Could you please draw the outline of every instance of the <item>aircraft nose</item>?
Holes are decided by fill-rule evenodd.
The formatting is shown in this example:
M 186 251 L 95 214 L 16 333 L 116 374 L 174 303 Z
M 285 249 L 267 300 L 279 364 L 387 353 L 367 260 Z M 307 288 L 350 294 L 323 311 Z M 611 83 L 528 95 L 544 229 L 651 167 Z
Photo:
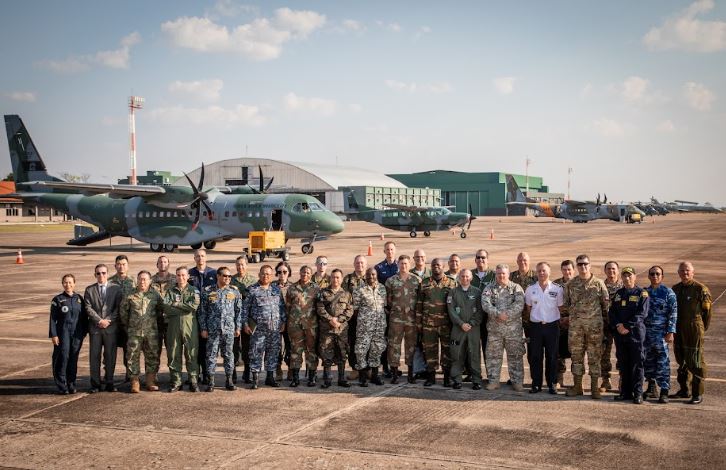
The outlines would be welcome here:
M 336 234 L 342 232 L 344 228 L 344 224 L 340 217 L 334 214 L 330 214 L 329 220 L 328 222 L 330 229 L 329 229 L 331 233 Z

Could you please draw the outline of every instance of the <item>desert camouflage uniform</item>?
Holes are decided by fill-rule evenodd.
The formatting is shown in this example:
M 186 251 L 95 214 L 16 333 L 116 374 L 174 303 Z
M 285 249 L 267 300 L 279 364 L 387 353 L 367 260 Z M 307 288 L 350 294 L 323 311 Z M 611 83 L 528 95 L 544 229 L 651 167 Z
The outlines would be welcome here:
M 426 267 L 421 271 L 417 271 L 414 266 L 410 271 L 411 274 L 415 274 L 417 276 L 422 280 L 427 278 L 432 276 L 430 275 L 432 275 L 430 267 Z
M 416 315 L 416 307 L 418 290 L 421 284 L 421 278 L 411 273 L 405 282 L 398 273 L 386 281 L 387 305 L 389 313 L 388 324 L 388 362 L 391 367 L 400 367 L 401 342 L 405 340 L 405 361 L 408 366 L 412 367 L 417 338 Z
M 270 372 L 277 370 L 278 358 L 281 346 L 280 328 L 286 323 L 285 303 L 279 286 L 271 283 L 268 288 L 263 288 L 258 284 L 254 284 L 249 288 L 242 308 L 241 325 L 247 325 L 254 329 L 250 338 L 250 372 L 258 372 L 262 370 L 263 357 L 264 355 L 265 371 Z
M 577 275 L 567 283 L 564 290 L 564 305 L 568 311 L 570 322 L 568 341 L 571 357 L 571 370 L 574 375 L 582 376 L 585 372 L 584 359 L 585 352 L 587 351 L 590 377 L 594 379 L 600 376 L 600 369 L 602 349 L 603 325 L 603 312 L 607 312 L 609 307 L 609 294 L 604 282 L 592 274 L 589 280 L 583 280 Z
M 481 298 L 482 310 L 488 314 L 487 329 L 489 334 L 486 356 L 486 365 L 489 384 L 499 384 L 504 351 L 506 349 L 509 375 L 513 384 L 523 384 L 524 372 L 523 357 L 525 353 L 522 320 L 522 313 L 524 309 L 524 291 L 519 284 L 509 281 L 507 285 L 501 286 L 495 282 L 488 285 L 483 289 Z M 501 313 L 505 313 L 507 317 L 506 321 L 499 321 L 497 316 Z
M 355 352 L 357 361 L 356 369 L 361 370 L 369 367 L 374 368 L 379 367 L 381 354 L 386 347 L 386 339 L 385 335 L 386 325 L 386 288 L 377 282 L 375 286 L 366 285 L 355 290 L 353 294 L 353 305 L 358 317 L 356 335 Z
M 318 279 L 317 274 L 318 273 L 313 273 L 313 275 L 311 281 L 312 282 L 317 285 L 320 289 L 324 289 L 330 286 L 330 275 L 326 273 L 322 278 Z
M 348 322 L 353 314 L 352 295 L 342 288 L 335 292 L 329 287 L 319 291 L 316 301 L 316 312 L 319 318 L 319 353 L 325 367 L 330 367 L 334 364 L 346 363 L 348 351 Z M 335 329 L 330 323 L 331 318 L 335 318 L 342 324 Z
M 123 299 L 135 292 L 136 286 L 136 280 L 128 275 L 125 279 L 121 279 L 117 273 L 112 276 L 108 279 L 108 283 L 117 285 L 121 287 L 121 298 Z M 128 360 L 128 337 L 126 328 L 122 322 L 116 330 L 116 342 L 117 346 L 122 348 L 123 352 L 123 361 L 126 371 L 127 380 L 129 375 Z
M 193 383 L 198 381 L 198 334 L 197 311 L 201 301 L 199 290 L 189 284 L 182 290 L 176 285 L 166 290 L 164 297 L 164 317 L 167 325 L 166 332 L 166 342 L 170 382 L 172 386 L 180 385 L 182 372 L 182 356 L 185 360 L 188 376 Z
M 315 300 L 319 291 L 318 286 L 311 282 L 303 285 L 299 280 L 289 288 L 286 295 L 287 329 L 291 344 L 290 367 L 294 369 L 300 369 L 302 364 L 304 352 L 307 371 L 315 370 L 318 364 L 317 347 L 318 319 L 315 309 Z
M 229 376 L 233 373 L 234 368 L 233 355 L 233 342 L 235 331 L 241 329 L 241 320 L 242 300 L 239 291 L 231 286 L 219 287 L 215 285 L 206 287 L 202 293 L 198 317 L 200 330 L 208 332 L 206 352 L 206 365 L 208 377 L 213 378 L 216 366 L 217 356 L 221 349 L 225 374 Z
M 704 337 L 709 325 L 711 317 L 712 298 L 709 289 L 704 285 L 696 281 L 680 282 L 672 287 L 677 299 L 677 323 L 674 350 L 678 368 L 677 380 L 682 390 L 688 390 L 688 383 L 692 375 L 692 395 L 703 395 L 707 368 L 704 356 Z
M 417 329 L 421 334 L 427 372 L 435 372 L 439 364 L 439 347 L 441 351 L 441 367 L 446 371 L 450 370 L 451 364 L 449 346 L 450 342 L 451 326 L 446 303 L 446 299 L 450 292 L 457 285 L 449 277 L 443 276 L 438 281 L 432 277 L 423 280 L 419 289 L 416 307 L 416 319 Z
M 601 363 L 601 376 L 605 379 L 609 379 L 612 368 L 611 355 L 614 342 L 613 332 L 608 324 L 608 315 L 606 314 L 603 318 L 603 337 Z M 623 282 L 619 279 L 613 284 L 604 281 L 608 291 L 610 306 L 612 303 L 616 292 L 623 287 Z
M 137 291 L 125 297 L 121 304 L 119 318 L 128 335 L 128 344 L 126 356 L 130 377 L 138 377 L 140 370 L 140 356 L 143 351 L 146 373 L 157 373 L 159 369 L 159 363 L 158 346 L 159 342 L 158 329 L 158 319 L 163 313 L 163 302 L 158 292 L 150 289 L 146 292 Z
M 670 365 L 668 344 L 665 340 L 666 333 L 676 333 L 677 313 L 677 300 L 674 291 L 662 284 L 655 288 L 651 286 L 646 288 L 650 299 L 648 315 L 644 321 L 646 333 L 644 347 L 645 356 L 644 367 L 644 374 L 646 379 L 655 380 L 660 390 L 670 390 Z
M 452 323 L 450 352 L 452 363 L 451 378 L 457 382 L 461 382 L 465 361 L 470 366 L 472 382 L 481 384 L 480 335 L 479 326 L 482 322 L 483 314 L 481 300 L 482 291 L 471 285 L 465 291 L 460 285 L 452 290 L 447 299 L 448 312 Z M 472 327 L 468 332 L 464 332 L 462 328 L 463 323 L 467 323 Z

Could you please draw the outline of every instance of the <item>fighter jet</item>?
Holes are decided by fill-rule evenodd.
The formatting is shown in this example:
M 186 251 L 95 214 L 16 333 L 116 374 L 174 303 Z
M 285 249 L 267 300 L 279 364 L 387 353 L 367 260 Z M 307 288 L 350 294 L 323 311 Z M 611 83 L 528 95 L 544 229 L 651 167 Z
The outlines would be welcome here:
M 83 246 L 115 236 L 128 236 L 149 244 L 152 251 L 174 251 L 179 245 L 188 245 L 195 249 L 202 247 L 213 249 L 219 241 L 248 237 L 249 231 L 272 230 L 284 230 L 287 238 L 303 239 L 303 253 L 313 253 L 315 241 L 342 231 L 344 226 L 341 219 L 312 196 L 300 194 L 264 194 L 265 188 L 260 179 L 260 189 L 249 191 L 255 194 L 225 194 L 215 187 L 205 188 L 203 164 L 199 182 L 195 184 L 187 177 L 190 187 L 178 186 L 148 186 L 82 183 L 71 183 L 50 175 L 20 117 L 16 115 L 6 115 L 5 120 L 12 170 L 18 193 L 12 196 L 66 213 L 98 227 L 98 231 L 90 235 L 70 240 L 67 244 Z
M 514 179 L 511 175 L 506 175 L 508 190 L 508 199 L 513 197 L 514 201 L 510 200 L 505 204 L 510 207 L 524 207 L 535 211 L 538 216 L 567 219 L 577 223 L 585 223 L 592 220 L 603 219 L 618 221 L 624 220 L 629 223 L 641 223 L 646 214 L 631 204 L 607 204 L 607 194 L 601 202 L 599 193 L 596 201 L 582 201 L 568 200 L 560 204 L 552 204 L 545 202 L 536 202 L 524 196 Z
M 471 226 L 471 222 L 477 218 L 471 214 L 471 206 L 468 213 L 454 212 L 445 207 L 423 207 L 394 204 L 386 204 L 386 209 L 375 209 L 358 205 L 351 192 L 348 197 L 348 210 L 344 213 L 349 219 L 374 223 L 386 228 L 399 231 L 408 231 L 411 238 L 417 237 L 419 231 L 423 231 L 424 237 L 429 237 L 432 231 L 442 231 L 457 227 L 461 228 L 460 238 L 467 238 L 467 231 Z

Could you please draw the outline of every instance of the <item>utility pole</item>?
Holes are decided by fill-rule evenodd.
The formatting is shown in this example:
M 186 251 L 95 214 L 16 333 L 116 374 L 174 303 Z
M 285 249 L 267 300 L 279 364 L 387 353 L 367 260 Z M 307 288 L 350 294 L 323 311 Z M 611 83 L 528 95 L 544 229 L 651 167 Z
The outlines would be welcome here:
M 526 159 L 526 169 L 525 173 L 526 179 L 526 197 L 529 197 L 529 171 L 528 173 L 529 166 L 532 162 L 532 161 L 528 156 Z
M 134 112 L 137 109 L 143 109 L 144 98 L 136 96 L 129 96 L 129 121 L 130 143 L 130 160 L 131 166 L 130 185 L 137 185 L 137 176 L 136 151 L 135 115 Z
M 572 167 L 568 167 L 568 173 L 567 192 L 567 200 L 571 200 L 571 182 L 573 173 L 573 169 Z

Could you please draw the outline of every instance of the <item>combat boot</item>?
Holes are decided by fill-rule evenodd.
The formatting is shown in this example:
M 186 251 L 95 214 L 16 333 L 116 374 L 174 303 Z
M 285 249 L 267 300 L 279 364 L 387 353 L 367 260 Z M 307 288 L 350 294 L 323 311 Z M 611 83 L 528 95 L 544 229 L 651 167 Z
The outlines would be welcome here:
M 249 388 L 253 390 L 259 389 L 258 388 L 258 373 L 256 372 L 252 372 L 251 375 L 250 384 L 251 384 Z
M 226 378 L 226 383 L 225 388 L 230 391 L 232 391 L 236 390 L 236 387 L 234 383 L 233 379 L 231 375 L 227 375 Z
M 660 395 L 658 401 L 658 403 L 665 404 L 669 403 L 668 390 L 662 389 L 660 391 Z
M 190 392 L 198 392 L 199 390 L 198 382 L 196 377 L 195 377 L 190 380 L 189 388 Z
M 250 373 L 249 366 L 247 365 L 244 366 L 243 375 L 243 382 L 246 384 L 250 384 L 251 382 L 250 377 Z
M 207 387 L 205 391 L 208 392 L 213 392 L 214 390 L 215 383 L 214 378 L 213 376 L 209 376 L 207 382 Z
M 273 371 L 267 371 L 266 376 L 265 385 L 267 385 L 273 387 L 278 387 L 281 385 L 276 381 L 275 376 L 275 372 Z
M 407 380 L 409 384 L 414 384 L 417 382 L 416 381 L 414 372 L 412 364 L 408 366 L 408 371 Z
M 558 373 L 557 376 L 557 388 L 563 389 L 565 387 L 564 384 L 564 374 L 562 373 Z
M 598 387 L 598 377 L 594 376 L 591 376 L 591 398 L 594 399 L 601 399 L 602 397 L 601 393 Z
M 378 367 L 373 367 L 375 368 L 371 368 L 371 383 L 375 384 L 376 385 L 384 385 L 383 379 L 379 376 L 379 372 Z
M 427 371 L 426 374 L 426 379 L 424 383 L 424 387 L 429 387 L 433 385 L 435 385 L 436 381 L 436 372 L 434 371 Z
M 323 383 L 321 387 L 326 389 L 330 387 L 332 384 L 332 380 L 331 367 L 329 366 L 324 366 L 323 379 Z
M 600 392 L 605 392 L 612 389 L 612 385 L 609 377 L 602 378 L 602 382 L 599 388 Z
M 299 384 L 299 370 L 301 369 L 291 369 L 291 373 L 292 375 L 291 380 L 289 386 L 294 388 L 298 386 Z
M 643 392 L 642 399 L 646 400 L 650 398 L 655 398 L 656 394 L 656 391 L 655 386 L 656 388 L 655 380 L 651 379 L 648 379 L 648 385 L 647 389 Z
M 362 387 L 368 387 L 368 368 L 365 368 L 358 371 L 358 375 L 359 385 Z
M 140 384 L 138 376 L 133 376 L 131 377 L 130 378 L 130 382 L 131 386 L 130 393 L 139 393 L 140 391 Z
M 398 376 L 399 378 L 398 371 L 398 367 L 391 367 L 392 378 L 390 383 L 393 384 L 398 384 Z
M 583 375 L 573 375 L 574 383 L 573 387 L 567 390 L 565 396 L 572 397 L 584 394 L 582 387 L 582 383 Z
M 233 383 L 235 383 L 236 384 L 238 380 L 238 376 L 236 366 L 236 364 L 234 370 L 233 368 L 232 379 Z
M 443 386 L 446 387 L 451 387 L 450 370 L 449 368 L 444 368 L 443 371 Z
M 345 376 L 345 363 L 339 363 L 338 366 L 338 386 L 346 388 L 350 387 L 350 383 L 347 380 Z
M 158 385 L 156 383 L 156 373 L 147 373 L 146 376 L 146 387 L 147 391 L 158 391 L 159 389 Z
M 283 374 L 282 370 L 281 365 L 278 365 L 275 375 L 276 381 L 280 382 L 281 381 L 283 380 Z
M 496 390 L 500 388 L 500 384 L 498 380 L 488 380 L 488 382 L 485 388 L 487 389 L 485 390 L 491 391 Z
M 313 370 L 309 370 L 307 371 L 308 379 L 307 386 L 310 387 L 314 387 L 316 384 L 316 376 L 317 372 L 314 368 Z

